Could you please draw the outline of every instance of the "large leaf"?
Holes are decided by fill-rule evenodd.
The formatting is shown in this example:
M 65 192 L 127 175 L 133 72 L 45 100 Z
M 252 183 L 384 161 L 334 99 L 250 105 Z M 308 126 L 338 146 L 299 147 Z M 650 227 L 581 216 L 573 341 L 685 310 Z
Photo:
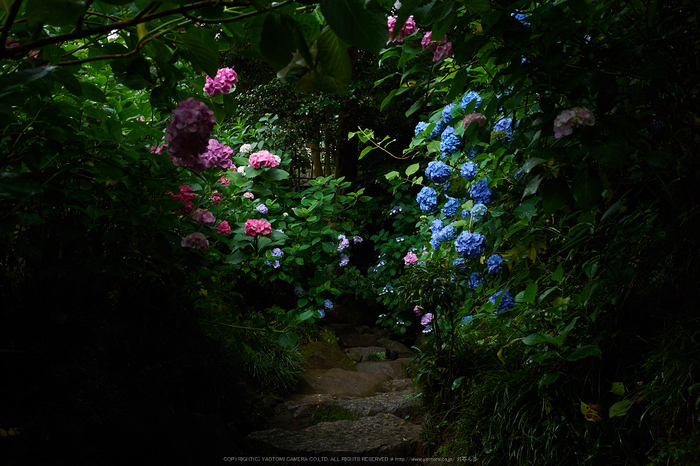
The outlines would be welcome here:
M 580 207 L 584 210 L 589 209 L 598 203 L 601 197 L 603 188 L 600 179 L 593 171 L 585 169 L 586 170 L 580 170 L 574 177 L 572 181 L 572 193 L 574 198 Z
M 53 66 L 47 66 L 17 71 L 0 76 L 0 97 L 9 94 L 26 83 L 42 78 L 58 67 Z
M 321 33 L 317 41 L 318 53 L 318 61 L 320 65 L 322 74 L 321 78 L 317 83 L 317 87 L 321 90 L 341 95 L 345 94 L 351 79 L 351 71 L 352 65 L 347 50 L 347 46 L 329 27 L 325 27 Z
M 86 2 L 83 0 L 28 0 L 26 7 L 26 18 L 30 27 L 40 24 L 48 24 L 54 26 L 67 26 L 72 24 L 81 16 L 86 12 Z
M 263 32 L 260 39 L 259 48 L 265 59 L 273 68 L 276 71 L 283 69 L 290 63 L 297 49 L 295 34 L 293 27 L 293 21 L 286 15 L 273 12 L 266 15 L 263 27 Z
M 204 28 L 192 28 L 185 34 L 179 37 L 190 61 L 194 64 L 198 65 L 206 74 L 212 77 L 216 75 L 218 68 L 218 47 L 215 41 L 208 35 L 204 32 Z
M 343 41 L 373 53 L 378 53 L 386 45 L 388 38 L 387 16 L 375 0 L 321 0 L 320 5 L 322 14 L 332 29 Z

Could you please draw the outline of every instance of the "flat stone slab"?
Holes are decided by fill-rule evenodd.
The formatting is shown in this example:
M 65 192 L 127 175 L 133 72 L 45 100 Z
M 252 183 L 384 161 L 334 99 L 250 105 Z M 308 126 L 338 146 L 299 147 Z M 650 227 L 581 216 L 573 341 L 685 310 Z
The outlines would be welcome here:
M 404 379 L 389 380 L 382 383 L 382 390 L 385 392 L 392 392 L 399 391 L 412 390 L 414 386 L 412 379 L 408 378 Z
M 415 397 L 416 392 L 413 390 L 394 391 L 396 392 L 382 393 L 372 397 L 351 398 L 346 398 L 324 401 L 321 406 L 334 406 L 357 413 L 362 416 L 372 416 L 382 413 L 392 414 L 402 418 L 414 411 L 420 406 L 420 402 Z
M 337 345 L 333 346 L 322 342 L 311 342 L 302 349 L 302 353 L 306 360 L 304 366 L 305 370 L 314 369 L 326 369 L 337 368 L 355 371 L 354 361 L 343 351 Z
M 386 348 L 379 346 L 366 346 L 362 347 L 350 347 L 345 349 L 345 351 L 350 358 L 355 361 L 359 361 L 366 360 L 369 355 L 373 354 L 380 353 L 386 357 Z
M 333 368 L 328 370 L 312 370 L 304 371 L 301 376 L 308 386 L 305 390 L 305 394 L 325 394 L 339 396 L 369 396 L 382 391 L 382 382 L 390 379 L 390 376 L 382 373 L 370 373 Z
M 381 373 L 386 375 L 393 379 L 404 379 L 408 377 L 407 371 L 406 369 L 411 360 L 410 358 L 403 358 L 391 361 L 361 362 L 357 363 L 356 367 L 359 372 L 372 373 Z
M 413 351 L 402 343 L 398 342 L 385 338 L 381 338 L 376 342 L 381 346 L 383 346 L 387 351 L 389 359 L 404 358 L 411 358 L 413 355 Z
M 421 431 L 421 427 L 403 420 L 391 414 L 382 413 L 355 421 L 341 420 L 333 422 L 324 422 L 300 431 L 287 431 L 280 429 L 273 429 L 251 433 L 247 438 L 252 449 L 259 455 L 269 455 L 319 457 L 410 457 L 417 449 Z

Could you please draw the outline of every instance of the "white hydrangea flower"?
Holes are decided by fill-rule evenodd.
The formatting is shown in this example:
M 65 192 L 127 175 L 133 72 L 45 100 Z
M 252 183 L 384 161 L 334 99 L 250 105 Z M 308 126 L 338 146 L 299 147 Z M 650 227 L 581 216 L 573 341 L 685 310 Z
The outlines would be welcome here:
M 239 152 L 243 154 L 247 154 L 251 152 L 252 150 L 252 145 L 250 144 L 244 144 L 240 147 Z

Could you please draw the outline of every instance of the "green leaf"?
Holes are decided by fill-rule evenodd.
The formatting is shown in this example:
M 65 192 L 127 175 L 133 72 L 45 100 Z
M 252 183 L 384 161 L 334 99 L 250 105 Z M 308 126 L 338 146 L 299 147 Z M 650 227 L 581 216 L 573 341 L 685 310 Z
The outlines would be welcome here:
M 388 38 L 387 16 L 375 0 L 321 0 L 320 4 L 321 12 L 332 29 L 343 41 L 373 53 L 378 53 L 386 45 Z
M 107 103 L 106 97 L 103 91 L 93 84 L 88 82 L 81 82 L 82 93 L 85 98 L 93 101 L 99 103 Z
M 265 59 L 272 67 L 276 72 L 286 67 L 292 60 L 297 49 L 292 26 L 293 21 L 286 15 L 280 14 L 276 12 L 271 12 L 266 15 L 263 27 L 263 31 L 259 45 L 259 48 Z
M 561 282 L 561 281 L 563 277 L 563 269 L 561 264 L 558 264 L 558 266 L 556 270 L 551 275 L 551 279 L 556 282 Z
M 612 418 L 626 415 L 629 407 L 633 402 L 632 400 L 622 400 L 615 403 L 610 407 L 609 412 L 609 417 Z
M 343 95 L 347 92 L 351 77 L 352 64 L 349 56 L 347 52 L 347 46 L 329 27 L 325 27 L 318 38 L 317 44 L 318 52 L 317 57 L 322 73 L 321 78 L 317 81 L 316 85 L 320 90 L 333 93 L 339 96 Z
M 612 385 L 610 392 L 614 394 L 619 396 L 623 396 L 625 393 L 625 387 L 623 382 L 613 382 Z
M 73 73 L 69 68 L 65 67 L 61 67 L 55 71 L 52 75 L 63 85 L 67 91 L 76 96 L 82 96 L 82 89 L 81 84 Z
M 186 34 L 179 36 L 188 57 L 191 62 L 199 66 L 201 70 L 211 77 L 216 75 L 218 68 L 218 46 L 211 37 L 204 32 L 204 28 L 195 28 L 190 29 Z
M 536 157 L 531 157 L 523 164 L 522 169 L 523 173 L 528 173 L 536 166 L 546 162 L 548 160 Z
M 232 264 L 238 264 L 247 260 L 252 256 L 249 253 L 242 251 L 239 250 L 229 256 L 227 260 L 227 263 Z
M 261 177 L 266 180 L 275 181 L 283 180 L 289 178 L 289 173 L 284 170 L 275 168 L 271 168 L 261 173 Z
M 541 378 L 538 386 L 541 388 L 542 387 L 547 386 L 555 382 L 559 377 L 562 373 L 563 372 L 558 371 L 557 372 L 551 373 L 546 374 Z
M 557 344 L 557 340 L 553 337 L 549 335 L 543 334 L 531 334 L 522 339 L 523 343 L 529 346 L 536 345 L 542 343 L 546 343 Z
M 22 70 L 6 74 L 0 76 L 0 97 L 9 94 L 26 83 L 42 78 L 58 67 L 55 66 L 48 66 L 44 67 L 40 67 Z
M 467 8 L 473 12 L 482 15 L 488 13 L 491 9 L 490 5 L 489 0 L 468 0 L 466 3 Z
M 408 117 L 420 109 L 423 105 L 425 100 L 425 96 L 420 96 L 405 113 L 405 116 Z
M 625 198 L 621 198 L 623 199 L 620 199 L 607 209 L 601 218 L 601 222 L 621 208 Z
M 67 26 L 72 24 L 81 16 L 86 12 L 86 2 L 82 0 L 28 0 L 26 6 L 26 18 L 30 28 L 40 24 L 48 24 L 54 26 Z
M 285 347 L 292 347 L 296 345 L 299 340 L 299 336 L 295 333 L 291 332 L 286 332 L 288 333 L 281 334 L 278 339 L 280 344 Z
M 534 303 L 534 302 L 537 292 L 538 286 L 534 283 L 530 283 L 527 287 L 524 293 L 523 300 L 523 302 L 530 303 Z
M 420 163 L 417 163 L 410 166 L 405 170 L 405 174 L 408 176 L 410 176 L 417 172 L 418 171 L 420 167 Z
M 384 175 L 387 180 L 392 180 L 401 175 L 400 174 L 398 171 L 392 171 Z
M 528 196 L 536 193 L 543 178 L 543 174 L 539 174 L 530 180 L 525 188 L 523 192 L 522 199 Z
M 599 347 L 596 345 L 586 345 L 577 349 L 567 356 L 567 361 L 574 361 L 590 356 L 594 356 L 602 359 L 602 354 Z

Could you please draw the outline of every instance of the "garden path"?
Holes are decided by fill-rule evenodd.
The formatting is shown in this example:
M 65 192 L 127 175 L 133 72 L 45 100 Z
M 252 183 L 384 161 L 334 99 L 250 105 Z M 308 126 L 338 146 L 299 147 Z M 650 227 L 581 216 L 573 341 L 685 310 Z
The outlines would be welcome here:
M 421 428 L 416 422 L 420 405 L 407 369 L 413 352 L 401 343 L 385 338 L 381 330 L 363 328 L 357 329 L 337 323 L 324 331 L 325 341 L 313 342 L 303 348 L 307 362 L 301 377 L 300 388 L 277 405 L 266 430 L 251 433 L 248 437 L 251 450 L 258 456 L 284 459 L 277 464 L 294 464 L 296 458 L 299 464 L 313 462 L 327 464 L 339 462 L 368 464 L 402 462 L 409 464 L 419 448 Z

